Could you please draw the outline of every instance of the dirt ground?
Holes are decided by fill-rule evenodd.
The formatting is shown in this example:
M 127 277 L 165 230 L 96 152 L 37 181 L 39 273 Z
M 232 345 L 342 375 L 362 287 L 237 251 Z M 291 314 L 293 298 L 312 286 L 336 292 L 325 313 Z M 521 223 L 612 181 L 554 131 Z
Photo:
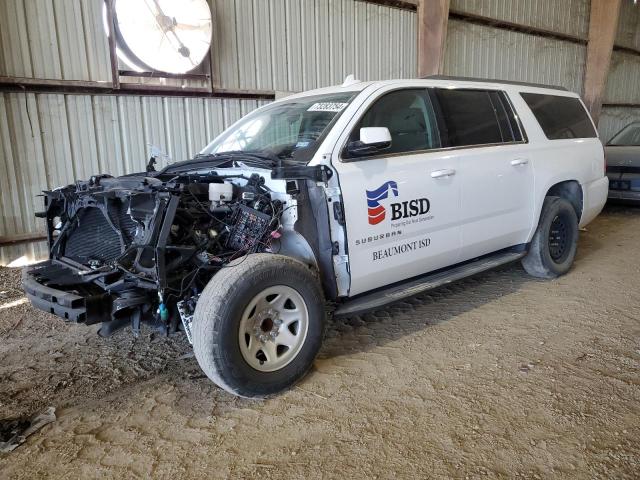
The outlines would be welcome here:
M 293 390 L 268 401 L 241 400 L 225 393 L 203 377 L 185 339 L 160 337 L 149 332 L 135 340 L 127 329 L 106 340 L 96 336 L 97 326 L 72 325 L 20 303 L 19 271 L 0 268 L 0 419 L 31 414 L 47 406 L 55 406 L 58 418 L 11 453 L 0 455 L 0 478 L 342 478 L 496 478 L 640 478 L 640 209 L 608 208 L 581 236 L 576 264 L 569 274 L 555 281 L 539 281 L 528 277 L 519 265 L 508 266 L 361 317 L 331 322 L 326 342 L 311 374 Z

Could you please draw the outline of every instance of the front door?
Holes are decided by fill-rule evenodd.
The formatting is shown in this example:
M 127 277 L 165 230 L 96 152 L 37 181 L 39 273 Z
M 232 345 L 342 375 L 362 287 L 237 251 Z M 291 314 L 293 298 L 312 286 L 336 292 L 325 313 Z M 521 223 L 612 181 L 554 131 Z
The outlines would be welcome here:
M 458 173 L 458 161 L 455 157 L 432 150 L 441 147 L 435 118 L 426 89 L 413 88 L 387 91 L 391 88 L 379 92 L 362 106 L 352 125 L 347 143 L 359 140 L 360 127 L 387 127 L 392 135 L 391 147 L 369 156 L 350 158 L 345 149 L 334 153 L 333 164 L 338 173 L 344 203 L 351 282 L 349 294 L 351 296 L 413 277 L 457 262 L 461 243 L 460 208 L 460 185 Z

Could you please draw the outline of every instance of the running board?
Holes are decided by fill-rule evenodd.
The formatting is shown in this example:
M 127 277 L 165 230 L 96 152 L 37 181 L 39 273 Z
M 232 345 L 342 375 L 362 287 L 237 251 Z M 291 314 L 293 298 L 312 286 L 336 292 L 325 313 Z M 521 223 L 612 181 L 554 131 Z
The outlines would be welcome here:
M 396 284 L 390 287 L 360 296 L 340 304 L 334 312 L 334 316 L 341 316 L 354 315 L 378 308 L 388 304 L 441 286 L 514 261 L 523 257 L 527 253 L 522 251 L 516 252 L 512 251 L 501 252 L 480 258 L 446 270 L 426 275 L 416 279 L 400 284 Z

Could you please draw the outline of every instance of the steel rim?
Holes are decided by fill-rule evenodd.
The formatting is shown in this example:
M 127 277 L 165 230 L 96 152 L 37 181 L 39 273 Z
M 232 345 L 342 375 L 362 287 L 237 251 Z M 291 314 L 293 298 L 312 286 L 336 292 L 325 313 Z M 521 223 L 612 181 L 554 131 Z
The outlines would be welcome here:
M 265 289 L 258 294 L 249 302 L 242 315 L 239 328 L 239 344 L 242 355 L 246 362 L 253 368 L 262 372 L 272 372 L 283 368 L 291 362 L 298 354 L 304 344 L 308 332 L 309 316 L 306 304 L 301 294 L 293 288 L 283 285 L 277 285 Z
M 557 263 L 561 263 L 566 255 L 568 254 L 570 243 L 569 227 L 566 218 L 562 215 L 556 215 L 551 223 L 548 242 L 549 244 L 549 252 L 552 259 Z

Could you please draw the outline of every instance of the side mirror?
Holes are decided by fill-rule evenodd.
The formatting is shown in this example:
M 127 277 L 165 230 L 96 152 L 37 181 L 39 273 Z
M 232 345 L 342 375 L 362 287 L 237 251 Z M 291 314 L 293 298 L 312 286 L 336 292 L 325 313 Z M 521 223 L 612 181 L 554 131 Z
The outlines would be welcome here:
M 373 154 L 390 147 L 392 142 L 391 135 L 387 127 L 365 127 L 360 129 L 360 140 L 351 142 L 347 144 L 347 151 L 350 156 L 364 156 Z

